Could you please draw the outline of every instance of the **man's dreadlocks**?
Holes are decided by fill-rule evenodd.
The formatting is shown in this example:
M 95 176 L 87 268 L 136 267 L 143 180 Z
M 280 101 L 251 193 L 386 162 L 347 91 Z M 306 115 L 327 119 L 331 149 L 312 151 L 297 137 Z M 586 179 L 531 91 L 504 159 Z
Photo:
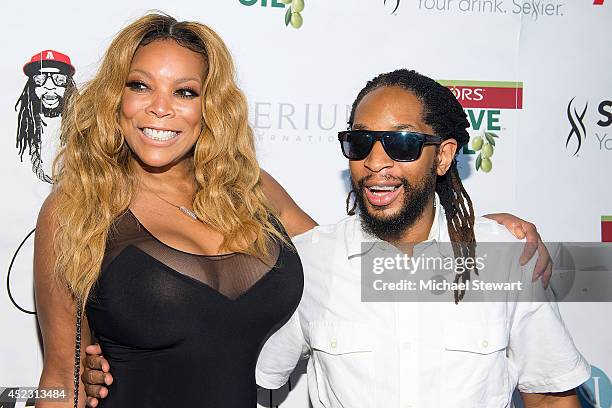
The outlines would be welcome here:
M 423 121 L 433 129 L 434 133 L 444 140 L 455 139 L 458 145 L 457 151 L 470 140 L 467 130 L 469 123 L 463 108 L 449 89 L 433 80 L 412 70 L 402 69 L 379 75 L 367 83 L 358 95 L 352 106 L 349 122 L 349 127 L 353 126 L 355 110 L 363 98 L 371 92 L 379 88 L 397 86 L 413 93 L 422 104 Z M 444 176 L 437 176 L 436 191 L 446 214 L 447 224 L 455 258 L 475 258 L 474 212 L 472 202 L 459 177 L 456 160 L 452 164 Z M 470 278 L 470 269 L 455 276 L 455 282 L 467 282 Z M 465 291 L 455 291 L 455 303 L 463 298 Z M 479 272 L 474 268 L 474 274 Z

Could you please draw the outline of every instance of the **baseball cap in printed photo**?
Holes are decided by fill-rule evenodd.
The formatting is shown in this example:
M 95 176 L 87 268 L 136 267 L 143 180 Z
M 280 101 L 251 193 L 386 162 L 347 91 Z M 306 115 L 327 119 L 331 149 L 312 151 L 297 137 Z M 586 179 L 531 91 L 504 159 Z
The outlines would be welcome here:
M 62 71 L 68 71 L 69 75 L 74 75 L 75 69 L 72 64 L 69 56 L 60 52 L 53 50 L 44 50 L 32 56 L 29 62 L 24 65 L 23 70 L 26 75 L 30 76 L 38 72 L 41 68 L 52 67 L 60 69 Z

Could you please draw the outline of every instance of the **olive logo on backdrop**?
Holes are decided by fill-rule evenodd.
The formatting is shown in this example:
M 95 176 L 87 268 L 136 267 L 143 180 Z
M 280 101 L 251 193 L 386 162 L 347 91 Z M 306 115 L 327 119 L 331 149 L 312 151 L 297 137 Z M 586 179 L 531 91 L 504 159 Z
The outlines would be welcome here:
M 290 25 L 294 28 L 299 29 L 303 24 L 303 19 L 301 13 L 304 10 L 305 6 L 304 0 L 281 0 L 283 4 L 288 5 L 287 10 L 285 14 L 285 25 L 288 26 Z
M 305 0 L 239 0 L 240 4 L 247 6 L 261 5 L 261 7 L 282 8 L 287 8 L 284 17 L 285 26 L 290 26 L 296 29 L 302 28 L 303 20 L 302 13 L 305 7 Z
M 471 140 L 471 144 L 463 147 L 461 153 L 469 155 L 477 155 L 474 164 L 475 170 L 485 173 L 491 172 L 493 168 L 493 156 L 499 144 L 503 145 L 503 139 L 500 139 L 500 133 L 506 129 L 502 127 L 502 117 L 504 110 L 520 110 L 523 106 L 523 83 L 510 81 L 485 81 L 463 80 L 438 80 L 439 83 L 449 88 L 465 110 L 470 126 L 470 130 L 477 134 Z
M 23 162 L 23 157 L 27 150 L 32 170 L 40 180 L 51 184 L 51 166 L 53 157 L 59 141 L 58 133 L 62 109 L 73 93 L 76 88 L 73 78 L 75 70 L 68 56 L 55 50 L 45 50 L 36 54 L 24 65 L 23 70 L 28 79 L 15 106 L 18 116 L 16 146 L 20 160 Z
M 290 26 L 296 29 L 302 28 L 303 22 L 303 18 L 302 13 L 305 7 L 305 0 L 239 0 L 239 3 L 245 6 L 253 6 L 258 5 L 262 7 L 281 8 L 286 8 L 284 19 L 285 26 Z M 399 7 L 401 0 L 383 0 L 383 5 L 394 8 L 391 13 L 395 14 Z

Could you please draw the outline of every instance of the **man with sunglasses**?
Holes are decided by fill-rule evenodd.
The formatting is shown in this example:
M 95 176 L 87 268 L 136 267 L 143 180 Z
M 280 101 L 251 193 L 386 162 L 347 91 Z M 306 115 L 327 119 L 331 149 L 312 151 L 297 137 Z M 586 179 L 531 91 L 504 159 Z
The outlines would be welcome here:
M 358 95 L 353 105 L 349 122 L 350 130 L 338 133 L 342 151 L 349 160 L 352 185 L 359 213 L 331 226 L 321 226 L 294 239 L 304 267 L 305 283 L 304 295 L 294 318 L 270 338 L 262 350 L 257 368 L 257 383 L 267 388 L 277 388 L 285 383 L 299 357 L 308 354 L 308 388 L 313 407 L 509 407 L 515 387 L 519 389 L 526 407 L 580 407 L 574 389 L 590 378 L 590 367 L 574 346 L 553 302 L 470 302 L 466 290 L 457 290 L 438 302 L 393 302 L 391 298 L 379 298 L 383 302 L 363 302 L 363 263 L 372 247 L 362 243 L 390 243 L 409 252 L 417 242 L 430 249 L 429 243 L 452 242 L 464 256 L 475 252 L 475 242 L 514 241 L 514 237 L 491 220 L 474 216 L 471 200 L 462 185 L 456 166 L 455 153 L 469 141 L 467 116 L 451 91 L 432 80 L 413 71 L 399 70 L 373 78 Z M 532 261 L 523 270 L 518 262 L 498 267 L 531 278 Z M 458 284 L 470 279 L 469 271 L 455 276 Z M 543 290 L 538 281 L 531 290 Z M 483 278 L 472 273 L 471 278 Z
M 350 130 L 339 134 L 342 152 L 349 160 L 352 184 L 359 212 L 334 225 L 320 226 L 293 239 L 304 266 L 305 282 L 304 293 L 298 309 L 289 321 L 266 342 L 259 357 L 256 375 L 259 386 L 274 389 L 285 384 L 300 358 L 310 356 L 307 371 L 308 390 L 313 407 L 510 407 L 513 389 L 518 385 L 528 408 L 544 403 L 559 407 L 578 407 L 576 398 L 571 390 L 589 378 L 589 366 L 575 348 L 553 305 L 533 309 L 515 307 L 516 316 L 507 316 L 504 307 L 490 309 L 483 303 L 466 303 L 462 292 L 443 304 L 454 318 L 431 314 L 435 303 L 401 302 L 363 302 L 361 277 L 364 243 L 390 243 L 396 246 L 425 242 L 454 242 L 470 251 L 476 238 L 480 241 L 513 240 L 512 236 L 494 221 L 474 217 L 471 202 L 459 180 L 455 159 L 456 151 L 468 140 L 466 115 L 451 92 L 434 81 L 413 71 L 400 70 L 379 76 L 368 83 L 354 102 L 349 122 Z M 100 371 L 86 370 L 87 394 L 100 397 L 98 384 L 109 383 L 99 377 Z M 88 357 L 88 366 L 99 369 L 103 365 L 101 357 Z M 536 259 L 527 264 L 529 279 Z M 450 327 L 449 339 L 431 333 L 445 333 Z
M 52 159 L 56 152 L 59 139 L 57 132 L 61 123 L 61 114 L 63 107 L 75 88 L 73 77 L 75 70 L 68 56 L 55 50 L 45 50 L 36 54 L 24 65 L 23 70 L 28 80 L 15 107 L 19 107 L 17 137 L 18 156 L 23 160 L 23 155 L 27 149 L 31 159 L 33 172 L 42 180 L 51 183 L 51 169 Z M 43 134 L 47 135 L 43 139 Z

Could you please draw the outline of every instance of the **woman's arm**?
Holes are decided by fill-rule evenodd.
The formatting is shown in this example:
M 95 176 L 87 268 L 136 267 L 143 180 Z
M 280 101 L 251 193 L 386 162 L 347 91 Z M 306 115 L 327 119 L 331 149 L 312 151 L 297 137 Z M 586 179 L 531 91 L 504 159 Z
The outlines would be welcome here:
M 270 203 L 272 203 L 279 214 L 280 220 L 290 237 L 300 234 L 309 230 L 318 225 L 312 218 L 299 207 L 279 183 L 275 179 L 261 168 L 261 177 L 263 189 Z
M 39 214 L 36 229 L 34 247 L 34 280 L 37 315 L 43 341 L 43 368 L 39 383 L 39 389 L 60 388 L 66 392 L 67 399 L 61 402 L 55 401 L 39 401 L 35 404 L 37 408 L 54 408 L 73 407 L 73 400 L 72 396 L 73 388 L 75 336 L 76 304 L 67 288 L 59 284 L 54 276 L 54 267 L 56 259 L 53 242 L 57 224 L 54 219 L 55 197 L 53 192 L 45 201 Z M 83 315 L 81 341 L 85 345 L 90 344 L 90 334 L 87 319 Z M 79 407 L 84 407 L 86 397 L 81 383 L 80 388 Z
M 535 281 L 540 278 L 544 288 L 548 287 L 552 274 L 553 263 L 547 248 L 544 244 L 534 224 L 517 217 L 514 215 L 506 213 L 485 214 L 485 217 L 494 220 L 500 224 L 505 226 L 517 239 L 527 239 L 520 258 L 520 264 L 524 265 L 532 258 L 537 250 L 538 256 L 532 278 Z
M 542 394 L 536 394 L 520 393 L 526 408 L 580 408 L 581 405 L 574 389 L 565 392 Z

